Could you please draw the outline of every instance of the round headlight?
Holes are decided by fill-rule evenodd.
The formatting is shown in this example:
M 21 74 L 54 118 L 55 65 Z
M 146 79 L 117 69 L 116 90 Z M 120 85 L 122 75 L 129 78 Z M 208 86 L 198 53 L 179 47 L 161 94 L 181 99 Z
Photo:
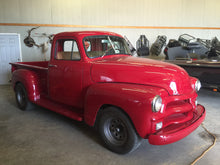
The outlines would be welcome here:
M 195 89 L 197 93 L 200 89 L 201 87 L 201 83 L 198 79 L 195 84 Z
M 161 109 L 162 105 L 162 98 L 158 95 L 156 96 L 155 96 L 152 102 L 152 110 L 153 112 L 157 112 Z

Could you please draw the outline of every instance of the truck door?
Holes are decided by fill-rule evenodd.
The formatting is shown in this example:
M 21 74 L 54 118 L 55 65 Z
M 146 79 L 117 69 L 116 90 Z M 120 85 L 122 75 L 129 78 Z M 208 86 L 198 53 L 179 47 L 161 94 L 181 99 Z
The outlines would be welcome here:
M 65 39 L 61 38 L 63 39 L 57 39 L 52 52 L 54 57 L 51 57 L 51 61 L 49 63 L 49 67 L 48 80 L 49 78 L 48 85 L 48 91 L 50 99 L 62 103 L 73 106 L 77 108 L 81 108 L 82 106 L 82 65 L 80 53 L 78 47 L 76 40 L 72 39 Z

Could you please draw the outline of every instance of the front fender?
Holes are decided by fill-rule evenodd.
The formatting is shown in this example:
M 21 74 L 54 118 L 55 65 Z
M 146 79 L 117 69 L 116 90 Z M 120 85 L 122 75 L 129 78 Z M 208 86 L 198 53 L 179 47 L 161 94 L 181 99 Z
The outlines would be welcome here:
M 124 111 L 129 117 L 135 128 L 137 132 L 141 137 L 146 138 L 147 134 L 149 134 L 151 130 L 151 118 L 152 116 L 151 103 L 153 99 L 156 95 L 161 95 L 166 91 L 156 87 L 141 85 L 121 83 L 97 83 L 92 85 L 91 85 L 87 91 L 85 103 L 85 112 L 84 116 L 85 121 L 88 125 L 93 126 L 95 122 L 98 112 L 103 105 L 110 105 L 118 107 Z
M 27 92 L 29 100 L 33 102 L 40 98 L 39 85 L 38 81 L 38 77 L 36 73 L 32 71 L 25 69 L 17 69 L 19 70 L 15 70 L 12 75 L 12 84 L 14 89 L 17 83 L 22 83 L 24 86 Z

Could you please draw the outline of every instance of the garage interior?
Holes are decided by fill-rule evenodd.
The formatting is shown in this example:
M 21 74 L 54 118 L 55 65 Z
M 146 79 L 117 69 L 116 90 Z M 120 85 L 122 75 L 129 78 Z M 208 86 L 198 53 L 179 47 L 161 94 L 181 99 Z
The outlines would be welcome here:
M 31 110 L 27 111 L 20 111 L 16 104 L 14 92 L 9 81 L 11 76 L 9 62 L 28 61 L 42 61 L 50 59 L 50 49 L 51 45 L 48 42 L 48 36 L 54 34 L 65 31 L 85 31 L 89 30 L 108 31 L 115 32 L 127 37 L 134 46 L 140 35 L 146 35 L 151 45 L 156 39 L 158 35 L 165 35 L 169 39 L 176 39 L 182 34 L 186 33 L 199 38 L 210 39 L 214 37 L 220 38 L 219 32 L 220 28 L 220 2 L 217 0 L 194 0 L 190 1 L 182 0 L 140 0 L 136 2 L 129 0 L 113 0 L 109 1 L 105 0 L 50 0 L 46 1 L 40 0 L 2 0 L 0 3 L 0 114 L 0 164 L 9 165 L 26 164 L 30 165 L 39 164 L 58 164 L 77 164 L 81 165 L 90 164 L 103 164 L 110 165 L 119 164 L 123 165 L 136 164 L 140 165 L 144 164 L 179 165 L 190 164 L 210 146 L 213 144 L 213 136 L 209 135 L 201 126 L 184 139 L 172 144 L 161 146 L 150 145 L 147 140 L 143 140 L 142 144 L 138 149 L 131 153 L 126 155 L 118 155 L 107 150 L 103 145 L 96 131 L 88 126 L 84 123 L 75 121 L 38 106 L 33 106 Z M 215 92 L 209 88 L 202 88 L 198 94 L 198 103 L 201 103 L 206 109 L 206 118 L 203 125 L 217 138 L 216 143 L 213 148 L 204 155 L 196 164 L 207 165 L 217 165 L 220 161 L 220 147 L 219 143 L 220 133 L 220 120 L 219 106 L 220 94 L 218 90 Z M 45 50 L 38 46 L 29 47 L 22 42 L 28 35 L 28 31 L 34 27 L 39 27 L 32 31 L 32 37 L 37 45 L 46 44 Z

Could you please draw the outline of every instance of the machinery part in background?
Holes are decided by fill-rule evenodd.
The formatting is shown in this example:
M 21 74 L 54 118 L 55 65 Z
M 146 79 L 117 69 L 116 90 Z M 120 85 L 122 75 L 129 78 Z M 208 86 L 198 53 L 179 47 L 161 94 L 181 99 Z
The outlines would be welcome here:
M 137 41 L 136 44 L 137 52 L 138 56 L 148 56 L 149 54 L 149 41 L 146 37 L 145 35 L 140 35 L 140 37 Z
M 33 38 L 31 38 L 31 32 L 36 29 L 40 27 L 38 26 L 39 27 L 35 27 L 29 30 L 28 31 L 28 35 L 24 40 L 25 45 L 29 47 L 31 47 L 35 46 L 40 47 L 40 45 L 36 44 Z
M 164 50 L 165 57 L 165 61 L 166 60 L 170 59 L 168 57 L 168 52 L 167 54 L 168 49 L 173 47 L 177 47 L 181 46 L 181 45 L 178 40 L 174 39 L 170 39 Z
M 124 36 L 124 38 L 126 41 L 131 52 L 133 56 L 137 56 L 137 52 L 133 45 L 132 44 L 126 36 Z
M 214 37 L 211 41 L 211 46 L 212 46 L 216 48 L 220 49 L 220 42 L 217 37 Z
M 166 60 L 187 60 L 192 59 L 194 60 L 207 58 L 208 56 L 208 52 L 209 52 L 211 47 L 211 43 L 210 40 L 200 39 L 201 38 L 196 38 L 188 34 L 183 34 L 179 36 L 178 41 L 176 40 L 170 40 L 164 51 L 164 53 L 166 56 Z
M 213 58 L 219 61 L 220 55 L 220 41 L 216 38 L 218 37 L 214 37 L 210 42 L 210 49 L 208 53 L 207 52 L 208 58 L 214 59 Z
M 179 36 L 178 40 L 180 44 L 184 47 L 188 47 L 187 46 L 190 42 L 194 40 L 195 42 L 196 40 L 196 38 L 188 34 L 183 34 Z
M 163 36 L 158 36 L 156 40 L 152 45 L 150 51 L 151 54 L 154 55 L 158 55 L 156 56 L 160 55 L 160 54 L 162 50 L 163 46 L 165 46 L 167 38 L 165 35 L 161 35 Z
M 178 40 L 180 43 L 183 49 L 184 49 L 188 50 L 187 55 L 188 53 L 188 58 L 195 60 L 200 59 L 206 58 L 207 56 L 207 52 L 209 51 L 210 47 L 210 40 L 200 39 L 201 38 L 196 38 L 188 34 L 184 34 L 180 35 Z
M 174 47 L 181 46 L 181 44 L 179 43 L 180 42 L 174 39 L 170 39 L 167 45 L 169 47 Z

